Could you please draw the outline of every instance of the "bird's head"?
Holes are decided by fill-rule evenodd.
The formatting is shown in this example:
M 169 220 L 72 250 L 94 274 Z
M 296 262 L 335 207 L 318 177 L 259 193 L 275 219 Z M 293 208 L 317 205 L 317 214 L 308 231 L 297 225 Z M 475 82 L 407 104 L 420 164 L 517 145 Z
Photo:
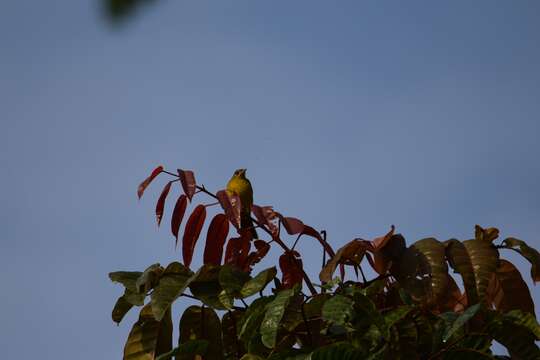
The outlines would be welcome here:
M 233 177 L 238 178 L 245 179 L 246 169 L 238 169 L 234 172 Z

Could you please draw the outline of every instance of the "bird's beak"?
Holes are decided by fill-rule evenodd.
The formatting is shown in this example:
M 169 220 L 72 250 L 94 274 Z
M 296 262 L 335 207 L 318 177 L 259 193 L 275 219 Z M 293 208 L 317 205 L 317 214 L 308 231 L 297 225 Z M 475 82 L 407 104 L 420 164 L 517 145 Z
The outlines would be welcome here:
M 246 174 L 247 169 L 241 169 L 241 174 L 244 175 Z

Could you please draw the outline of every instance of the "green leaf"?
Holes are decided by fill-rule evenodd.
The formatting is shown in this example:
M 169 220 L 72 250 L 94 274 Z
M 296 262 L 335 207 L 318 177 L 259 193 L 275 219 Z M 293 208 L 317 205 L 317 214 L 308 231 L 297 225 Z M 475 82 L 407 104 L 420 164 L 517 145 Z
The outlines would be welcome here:
M 142 275 L 142 272 L 133 272 L 120 271 L 114 272 L 109 273 L 109 278 L 114 282 L 121 283 L 127 289 L 133 292 L 137 292 L 136 283 L 137 279 Z
M 352 319 L 353 315 L 353 307 L 354 303 L 352 299 L 342 295 L 336 295 L 325 302 L 322 308 L 322 316 L 324 320 L 329 321 L 338 325 L 345 325 L 348 321 Z
M 439 299 L 446 293 L 446 289 L 448 285 L 448 268 L 445 259 L 445 248 L 443 244 L 434 238 L 425 238 L 414 243 L 412 247 L 418 251 L 420 255 L 419 258 L 423 274 L 419 274 L 428 277 L 431 291 L 431 296 L 433 301 L 437 301 Z
M 517 247 L 519 248 L 518 252 L 531 263 L 531 277 L 535 283 L 540 281 L 540 253 L 535 249 L 527 245 L 524 241 L 511 237 L 504 240 L 502 244 L 504 247 L 509 248 L 515 249 Z
M 272 267 L 262 271 L 256 276 L 245 283 L 242 287 L 240 291 L 241 297 L 244 298 L 251 296 L 263 290 L 270 281 L 276 276 L 277 272 L 276 267 Z
M 223 359 L 223 350 L 221 332 L 221 323 L 214 309 L 197 306 L 189 306 L 184 312 L 180 320 L 180 329 L 179 346 L 191 340 L 207 340 L 210 344 L 205 358 L 212 360 L 219 360 Z M 191 359 L 191 357 L 181 356 L 177 356 L 177 359 Z
M 253 354 L 246 354 L 239 360 L 264 360 L 264 358 L 258 356 Z
M 315 351 L 311 354 L 311 360 L 352 360 L 365 359 L 365 354 L 352 346 L 351 344 L 345 343 L 337 343 L 331 345 L 320 348 Z
M 234 311 L 229 311 L 223 315 L 222 320 L 222 334 L 224 355 L 225 359 L 237 359 L 246 352 L 244 347 L 243 342 L 239 341 L 237 335 L 238 325 L 241 319 L 244 314 L 244 310 L 236 310 Z
M 443 337 L 443 341 L 447 341 L 451 338 L 454 333 L 460 329 L 472 318 L 476 315 L 481 308 L 481 304 L 477 304 L 470 307 L 466 310 L 458 317 L 453 322 L 451 326 L 445 330 Z
M 186 355 L 205 355 L 207 351 L 209 345 L 210 345 L 208 341 L 204 340 L 190 340 L 185 343 L 174 349 L 157 357 L 156 360 L 168 360 L 174 356 L 181 355 L 179 354 Z
M 385 314 L 384 315 L 384 320 L 385 324 L 388 329 L 406 317 L 413 309 L 412 307 L 408 306 L 401 306 L 394 309 Z
M 492 313 L 492 318 L 488 325 L 488 331 L 496 341 L 505 346 L 513 358 L 518 358 L 521 360 L 535 360 L 540 359 L 540 350 L 535 342 L 536 336 L 526 327 L 515 323 L 513 319 L 509 320 L 502 315 L 497 313 Z
M 244 285 L 250 278 L 249 274 L 243 271 L 235 266 L 231 265 L 223 265 L 219 273 L 219 282 L 222 288 L 229 293 L 237 296 Z
M 246 343 L 256 334 L 259 327 L 263 319 L 265 313 L 266 307 L 274 298 L 273 296 L 269 297 L 264 297 L 254 300 L 250 305 L 244 315 L 241 319 L 238 325 L 237 330 L 238 337 Z
M 172 347 L 172 324 L 170 312 L 160 321 L 154 319 L 150 305 L 147 305 L 141 309 L 139 319 L 133 326 L 124 348 L 124 360 L 151 360 L 160 355 L 169 352 Z
M 537 340 L 540 340 L 540 325 L 533 314 L 527 312 L 523 312 L 519 310 L 513 310 L 503 315 L 504 319 L 509 321 L 517 325 L 523 326 L 532 332 L 535 336 Z
M 152 289 L 158 283 L 162 273 L 163 269 L 158 262 L 148 267 L 141 275 L 136 281 L 135 285 L 137 293 L 146 293 Z
M 267 305 L 265 315 L 261 325 L 261 340 L 264 345 L 269 348 L 273 348 L 276 343 L 276 338 L 280 323 L 286 308 L 291 298 L 295 293 L 295 289 L 287 289 L 279 292 L 276 296 L 274 300 Z
M 219 297 L 220 294 L 223 290 L 219 281 L 219 273 L 221 267 L 208 264 L 206 264 L 197 271 L 197 275 L 194 280 L 190 282 L 189 286 L 191 293 L 205 304 L 213 308 L 222 310 L 226 308 L 221 301 Z
M 127 301 L 124 295 L 120 297 L 119 297 L 112 311 L 112 320 L 118 324 L 119 324 L 125 315 L 133 306 L 132 304 Z
M 193 272 L 179 262 L 173 262 L 167 266 L 160 279 L 151 296 L 151 304 L 153 313 L 157 321 L 159 321 L 170 307 L 173 302 L 184 292 L 190 283 L 195 278 L 196 274 L 194 276 Z
M 454 239 L 446 242 L 446 255 L 451 266 L 462 276 L 469 304 L 475 304 L 479 302 L 487 303 L 487 290 L 492 276 L 496 272 L 499 260 L 499 254 L 495 247 L 489 241 L 477 240 L 469 240 L 461 242 Z

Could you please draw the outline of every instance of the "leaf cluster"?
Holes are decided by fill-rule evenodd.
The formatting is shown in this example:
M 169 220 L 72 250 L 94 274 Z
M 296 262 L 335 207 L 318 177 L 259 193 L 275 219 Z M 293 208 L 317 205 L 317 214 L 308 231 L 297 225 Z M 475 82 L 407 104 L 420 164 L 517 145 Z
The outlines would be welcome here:
M 267 235 L 268 240 L 252 238 L 252 230 L 239 228 L 240 199 L 222 190 L 214 194 L 196 182 L 193 172 L 179 169 L 175 175 L 159 166 L 138 187 L 138 198 L 158 175 L 165 173 L 175 178 L 166 184 L 157 202 L 155 211 L 158 226 L 163 218 L 166 200 L 174 183 L 179 182 L 181 191 L 173 210 L 170 231 L 178 245 L 181 225 L 188 206 L 199 193 L 215 202 L 195 205 L 184 227 L 181 246 L 183 263 L 173 262 L 165 267 L 155 264 L 140 272 L 117 271 L 109 274 L 111 280 L 124 285 L 124 293 L 117 301 L 112 312 L 112 319 L 118 324 L 132 307 L 141 307 L 138 321 L 133 326 L 124 348 L 124 359 L 273 359 L 498 359 L 491 351 L 494 340 L 502 344 L 514 359 L 539 359 L 540 326 L 535 317 L 533 300 L 526 284 L 516 266 L 499 256 L 502 250 L 516 251 L 531 263 L 531 276 L 534 282 L 540 281 L 540 253 L 521 240 L 510 237 L 497 244 L 499 229 L 476 226 L 473 239 L 440 241 L 434 238 L 421 239 L 408 246 L 403 235 L 395 233 L 394 225 L 385 235 L 372 240 L 354 239 L 334 252 L 326 238 L 326 232 L 320 232 L 298 219 L 281 215 L 269 206 L 252 205 L 253 223 Z M 302 257 L 295 247 L 302 236 L 316 240 L 322 248 L 323 264 L 317 285 L 304 271 Z M 196 272 L 190 269 L 195 247 L 206 221 L 207 208 L 219 206 L 208 227 L 202 265 Z M 186 308 L 180 319 L 178 345 L 173 345 L 171 307 L 181 297 L 196 299 L 200 303 Z M 267 255 L 272 245 L 281 250 L 278 266 L 254 272 L 257 263 Z M 367 280 L 362 267 L 369 264 L 379 276 Z M 285 236 L 295 237 L 291 247 Z M 356 280 L 348 274 L 349 269 L 353 270 Z

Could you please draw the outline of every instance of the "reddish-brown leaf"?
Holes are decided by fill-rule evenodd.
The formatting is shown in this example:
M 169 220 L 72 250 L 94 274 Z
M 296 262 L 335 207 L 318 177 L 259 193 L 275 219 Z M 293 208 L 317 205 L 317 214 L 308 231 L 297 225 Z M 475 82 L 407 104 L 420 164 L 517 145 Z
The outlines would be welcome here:
M 374 260 L 374 269 L 378 274 L 382 275 L 386 273 L 390 268 L 394 260 L 398 260 L 406 249 L 405 240 L 401 234 L 393 234 L 389 239 L 385 240 L 386 242 L 383 247 L 382 247 L 377 250 L 373 250 Z
M 163 166 L 157 166 L 152 172 L 138 187 L 137 194 L 139 199 L 141 198 L 145 190 L 148 186 L 154 179 L 156 177 L 163 171 Z
M 283 225 L 285 229 L 289 235 L 293 235 L 302 233 L 304 229 L 304 225 L 302 221 L 296 218 L 290 217 L 283 217 L 280 213 L 279 216 Z
M 295 285 L 302 282 L 303 276 L 303 264 L 301 259 L 299 253 L 293 250 L 289 250 L 279 257 L 279 265 L 282 272 L 282 288 L 291 288 Z
M 391 229 L 388 233 L 383 236 L 376 238 L 375 239 L 371 241 L 372 246 L 375 251 L 382 249 L 388 242 L 390 240 L 394 233 L 395 229 L 394 225 L 391 225 Z
M 302 235 L 305 235 L 316 238 L 321 244 L 330 257 L 333 257 L 335 254 L 331 246 L 326 242 L 318 231 L 317 231 L 312 227 L 304 224 L 304 229 L 303 227 Z
M 484 229 L 479 225 L 475 225 L 475 239 L 478 240 L 482 240 L 490 242 L 493 242 L 499 235 L 499 231 L 498 229 L 493 227 Z
M 177 200 L 174 208 L 172 217 L 171 222 L 171 231 L 176 240 L 176 246 L 178 241 L 178 235 L 179 229 L 185 213 L 187 205 L 187 198 L 185 195 L 181 195 Z
M 263 226 L 266 226 L 273 236 L 278 235 L 278 226 L 275 224 L 278 218 L 278 214 L 275 212 L 271 206 L 264 206 L 252 205 L 252 210 L 259 224 Z
M 189 199 L 191 201 L 194 194 L 195 194 L 196 190 L 196 183 L 193 171 L 187 170 L 177 169 L 182 187 L 183 187 L 184 192 Z
M 266 242 L 262 240 L 256 240 L 253 242 L 256 249 L 256 251 L 250 253 L 247 258 L 246 263 L 246 270 L 251 272 L 251 268 L 256 264 L 263 258 L 264 258 L 270 249 L 270 245 Z
M 237 194 L 228 192 L 225 190 L 219 190 L 216 195 L 218 200 L 230 222 L 238 229 L 240 228 L 241 220 L 241 202 L 240 198 Z
M 206 207 L 203 205 L 198 205 L 194 210 L 187 221 L 184 233 L 182 246 L 183 254 L 183 260 L 186 267 L 190 266 L 195 246 L 198 239 L 204 223 L 206 216 Z
M 157 202 L 155 212 L 158 226 L 160 225 L 163 215 L 165 203 L 165 201 L 167 197 L 171 187 L 172 182 L 168 182 L 163 189 L 161 194 Z
M 229 222 L 227 218 L 224 214 L 217 214 L 212 220 L 208 229 L 204 253 L 204 264 L 211 264 L 220 266 L 223 253 L 223 249 L 229 230 Z
M 338 264 L 355 265 L 359 265 L 368 250 L 372 250 L 371 243 L 368 241 L 360 239 L 354 239 L 341 248 L 336 253 L 325 266 L 320 273 L 319 277 L 322 282 L 327 282 L 331 281 L 334 272 Z
M 251 244 L 250 242 L 251 238 L 244 232 L 243 236 L 229 239 L 227 244 L 224 263 L 226 264 L 235 265 L 243 270 L 247 259 Z
M 534 314 L 534 304 L 527 285 L 523 279 L 518 269 L 509 261 L 501 259 L 496 272 L 492 276 L 487 291 L 488 302 L 493 303 L 494 307 L 503 312 L 507 312 L 513 310 L 520 310 Z

